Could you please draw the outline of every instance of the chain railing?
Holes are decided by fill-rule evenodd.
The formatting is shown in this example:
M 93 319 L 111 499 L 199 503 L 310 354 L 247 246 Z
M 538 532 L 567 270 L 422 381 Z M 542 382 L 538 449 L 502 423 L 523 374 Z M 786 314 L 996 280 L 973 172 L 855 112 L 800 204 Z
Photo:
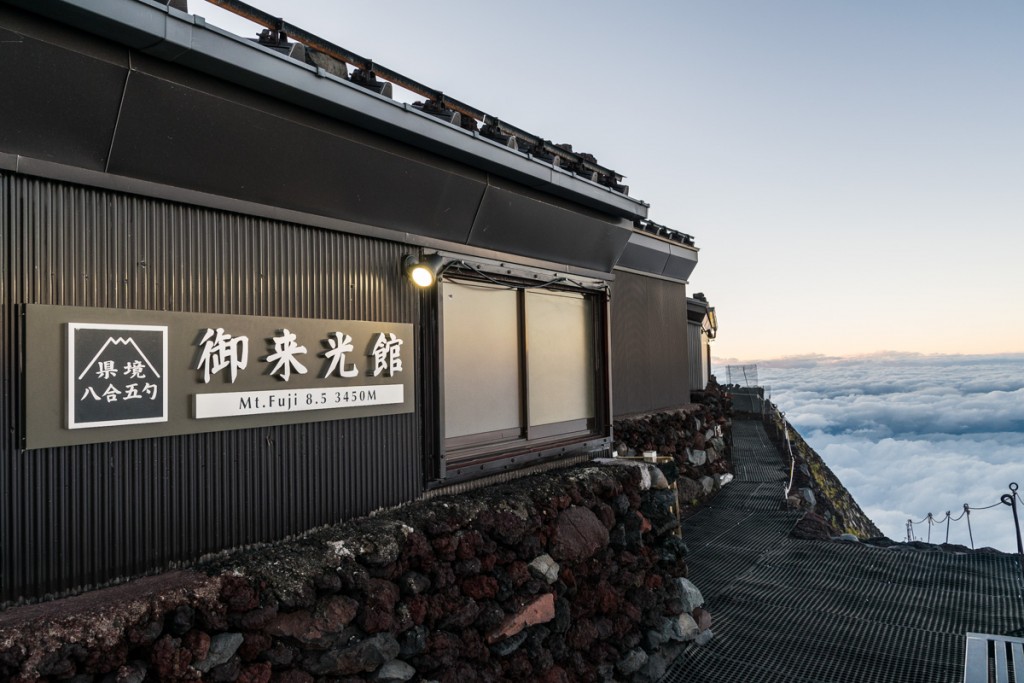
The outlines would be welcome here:
M 975 546 L 971 521 L 971 512 L 993 509 L 1004 504 L 1012 509 L 1017 547 L 1017 554 L 1021 557 L 1022 570 L 1024 570 L 1024 541 L 1021 536 L 1020 521 L 1017 510 L 1017 502 L 1024 503 L 1019 492 L 1019 488 L 1017 482 L 1010 482 L 1009 487 L 1009 493 L 1003 494 L 998 502 L 985 506 L 974 506 L 964 503 L 962 512 L 954 518 L 950 511 L 946 511 L 944 516 L 937 519 L 933 513 L 929 512 L 921 520 L 915 521 L 911 518 L 906 521 L 907 542 L 922 540 L 917 537 L 914 530 L 915 526 L 926 525 L 927 529 L 925 542 L 931 543 L 932 527 L 945 524 L 945 543 L 949 543 L 949 535 L 951 523 L 965 519 L 972 550 Z

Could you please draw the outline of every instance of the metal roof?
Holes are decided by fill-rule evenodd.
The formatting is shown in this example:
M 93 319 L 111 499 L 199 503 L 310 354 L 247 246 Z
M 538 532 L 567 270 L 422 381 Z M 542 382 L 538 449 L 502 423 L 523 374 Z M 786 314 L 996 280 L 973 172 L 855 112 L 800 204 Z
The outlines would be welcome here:
M 363 128 L 609 214 L 633 220 L 646 219 L 648 205 L 591 179 L 597 168 L 618 179 L 616 172 L 595 166 L 583 156 L 562 148 L 561 153 L 582 162 L 575 167 L 591 177 L 565 169 L 536 155 L 513 149 L 480 133 L 447 122 L 411 104 L 396 102 L 327 71 L 206 23 L 204 19 L 151 0 L 1 0 L 80 28 L 140 51 Z M 548 152 L 558 147 L 534 136 Z M 442 98 L 450 106 L 462 103 Z

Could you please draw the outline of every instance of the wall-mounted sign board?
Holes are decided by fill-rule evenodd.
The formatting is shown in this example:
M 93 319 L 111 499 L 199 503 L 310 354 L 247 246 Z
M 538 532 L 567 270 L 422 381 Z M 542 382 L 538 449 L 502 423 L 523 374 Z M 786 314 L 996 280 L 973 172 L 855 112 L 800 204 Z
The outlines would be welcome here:
M 26 423 L 24 433 L 24 448 L 49 447 L 412 412 L 415 405 L 414 331 L 411 324 L 382 322 L 284 318 L 34 305 L 24 305 L 24 350 Z

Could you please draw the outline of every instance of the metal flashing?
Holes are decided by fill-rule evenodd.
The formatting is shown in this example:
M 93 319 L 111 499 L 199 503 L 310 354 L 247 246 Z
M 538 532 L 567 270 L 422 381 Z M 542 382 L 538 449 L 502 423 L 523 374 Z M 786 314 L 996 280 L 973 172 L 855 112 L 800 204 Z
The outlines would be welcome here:
M 669 245 L 669 258 L 665 268 L 662 274 L 667 277 L 673 278 L 682 281 L 687 281 L 696 267 L 698 259 L 697 248 L 679 246 L 673 245 Z
M 405 231 L 401 231 L 244 200 L 230 198 L 194 190 L 22 156 L 0 152 L 0 170 L 19 175 L 71 183 L 78 185 L 223 211 L 396 242 L 423 249 L 443 251 L 452 255 L 484 259 L 547 271 L 600 280 L 615 279 L 608 272 L 579 267 L 568 263 L 518 256 L 510 258 L 509 253 L 431 238 Z
M 635 231 L 631 235 L 616 265 L 617 269 L 658 277 L 679 282 L 687 282 L 697 264 L 697 248 L 675 244 Z

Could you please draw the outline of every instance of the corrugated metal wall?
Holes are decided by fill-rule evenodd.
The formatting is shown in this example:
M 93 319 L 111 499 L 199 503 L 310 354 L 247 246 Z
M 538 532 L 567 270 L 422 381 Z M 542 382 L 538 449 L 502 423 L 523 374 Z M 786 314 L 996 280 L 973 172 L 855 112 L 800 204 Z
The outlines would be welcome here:
M 611 296 L 612 352 L 612 394 L 613 412 L 616 417 L 677 407 L 689 402 L 689 387 L 687 327 L 687 304 L 684 284 L 617 270 Z
M 689 366 L 690 388 L 694 391 L 703 391 L 706 387 L 709 379 L 710 369 L 707 362 L 708 344 L 707 336 L 701 333 L 701 328 L 700 324 L 688 323 L 688 330 Z
M 275 539 L 417 497 L 423 491 L 421 413 L 35 451 L 19 451 L 23 391 L 46 390 L 62 397 L 61 387 L 22 387 L 19 304 L 26 303 L 316 318 L 384 320 L 417 324 L 417 348 L 421 348 L 419 294 L 398 275 L 403 246 L 345 234 L 24 177 L 0 175 L 0 215 L 2 279 L 2 451 L 0 463 L 0 607 L 26 600 L 55 596 L 168 567 L 221 549 Z

